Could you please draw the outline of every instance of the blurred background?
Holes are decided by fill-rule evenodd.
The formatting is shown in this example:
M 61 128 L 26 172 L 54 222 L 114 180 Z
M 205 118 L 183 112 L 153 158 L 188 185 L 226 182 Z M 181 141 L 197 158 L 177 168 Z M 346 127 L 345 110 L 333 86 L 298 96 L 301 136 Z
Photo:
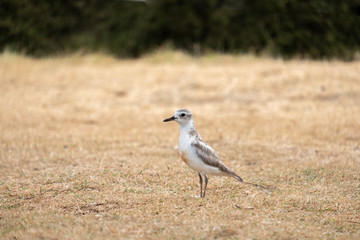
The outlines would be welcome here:
M 141 0 L 124 1 L 120 0 L 69 0 L 53 1 L 31 0 L 0 0 L 0 51 L 9 50 L 35 56 L 44 56 L 80 51 L 100 51 L 119 57 L 137 57 L 159 48 L 171 48 L 185 51 L 196 56 L 210 52 L 263 54 L 278 57 L 289 58 L 293 57 L 321 59 L 339 58 L 345 60 L 353 60 L 358 54 L 360 47 L 360 1 L 356 0 L 331 1 L 323 0 L 304 1 L 298 0 L 279 0 L 263 1 L 241 0 Z

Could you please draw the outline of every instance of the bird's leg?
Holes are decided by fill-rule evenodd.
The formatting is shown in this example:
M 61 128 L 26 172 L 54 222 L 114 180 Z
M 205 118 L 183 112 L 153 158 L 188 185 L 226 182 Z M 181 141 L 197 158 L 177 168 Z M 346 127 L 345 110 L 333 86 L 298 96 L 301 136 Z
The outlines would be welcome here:
M 200 180 L 200 195 L 201 199 L 203 197 L 202 194 L 203 196 L 202 186 L 203 182 L 202 177 L 200 173 L 198 173 Z
M 207 174 L 204 174 L 205 180 L 205 184 L 204 188 L 203 197 L 205 197 L 206 189 L 207 189 L 208 179 L 206 175 Z

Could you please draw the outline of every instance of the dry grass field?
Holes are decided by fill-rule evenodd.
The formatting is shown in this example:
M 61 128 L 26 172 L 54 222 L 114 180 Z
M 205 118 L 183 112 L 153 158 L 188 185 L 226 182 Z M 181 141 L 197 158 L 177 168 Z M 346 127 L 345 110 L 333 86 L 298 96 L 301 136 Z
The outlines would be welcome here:
M 0 159 L 0 238 L 7 239 L 360 239 L 360 62 L 287 61 L 247 56 L 238 57 L 213 55 L 195 59 L 177 52 L 161 52 L 136 60 L 118 60 L 102 55 L 73 56 L 43 59 L 33 59 L 6 53 L 0 54 Z M 179 108 L 188 108 L 193 112 L 197 128 L 202 136 L 218 153 L 225 163 L 247 181 L 270 186 L 270 192 L 239 183 L 234 179 L 210 176 L 207 195 L 203 200 L 199 198 L 199 177 L 181 161 L 177 149 L 179 126 L 175 123 L 162 123 Z

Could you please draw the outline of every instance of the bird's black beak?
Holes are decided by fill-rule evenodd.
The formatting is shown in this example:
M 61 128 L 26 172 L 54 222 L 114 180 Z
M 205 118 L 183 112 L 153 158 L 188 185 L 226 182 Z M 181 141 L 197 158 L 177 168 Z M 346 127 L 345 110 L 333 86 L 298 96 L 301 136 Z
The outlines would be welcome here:
M 163 122 L 167 122 L 172 121 L 176 119 L 174 116 L 171 117 L 164 120 L 163 121 Z

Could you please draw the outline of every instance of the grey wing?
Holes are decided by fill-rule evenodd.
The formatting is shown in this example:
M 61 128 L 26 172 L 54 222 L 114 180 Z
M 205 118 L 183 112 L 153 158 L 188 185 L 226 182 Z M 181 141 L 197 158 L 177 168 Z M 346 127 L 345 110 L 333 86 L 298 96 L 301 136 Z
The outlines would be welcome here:
M 206 164 L 210 166 L 216 167 L 220 169 L 220 170 L 229 174 L 233 174 L 233 172 L 222 162 L 217 154 L 209 145 L 202 141 L 197 141 L 192 145 L 195 147 L 196 153 L 201 160 Z

